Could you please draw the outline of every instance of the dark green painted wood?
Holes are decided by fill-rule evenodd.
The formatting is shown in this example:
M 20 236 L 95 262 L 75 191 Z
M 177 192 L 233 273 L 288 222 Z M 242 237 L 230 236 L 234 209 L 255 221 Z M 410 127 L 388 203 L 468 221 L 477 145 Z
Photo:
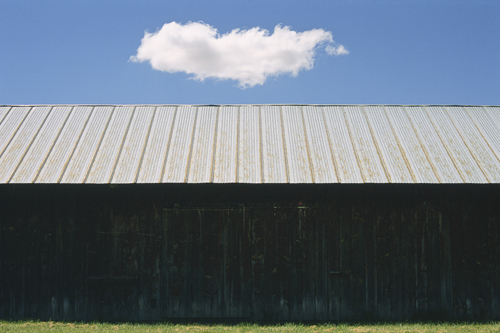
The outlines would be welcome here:
M 353 259 L 352 250 L 353 250 L 351 242 L 352 238 L 352 217 L 351 192 L 349 189 L 344 196 L 339 197 L 339 213 L 338 217 L 339 231 L 339 245 L 340 249 L 339 254 L 339 269 L 341 273 L 337 275 L 341 282 L 340 295 L 340 317 L 345 319 L 352 320 L 354 316 L 353 307 L 354 300 L 353 297 Z
M 338 198 L 334 193 L 331 202 L 326 208 L 326 226 L 327 230 L 325 235 L 327 239 L 327 256 L 328 282 L 328 319 L 332 321 L 338 321 L 341 317 L 341 278 L 343 274 L 340 265 L 340 248 L 339 225 L 338 221 L 339 217 Z
M 371 198 L 377 193 L 369 192 L 365 198 L 364 213 L 364 226 L 365 258 L 365 302 L 367 319 L 372 319 L 377 317 L 378 309 L 377 271 L 376 253 L 377 235 L 376 231 L 377 221 L 377 214 L 376 216 L 377 208 L 376 203 Z
M 250 320 L 316 320 L 380 319 L 402 320 L 420 316 L 481 320 L 500 318 L 500 281 L 499 207 L 500 187 L 495 185 L 418 185 L 194 185 L 173 185 L 127 186 L 8 185 L 0 187 L 0 316 L 7 319 L 76 320 L 157 320 L 191 318 L 236 318 Z

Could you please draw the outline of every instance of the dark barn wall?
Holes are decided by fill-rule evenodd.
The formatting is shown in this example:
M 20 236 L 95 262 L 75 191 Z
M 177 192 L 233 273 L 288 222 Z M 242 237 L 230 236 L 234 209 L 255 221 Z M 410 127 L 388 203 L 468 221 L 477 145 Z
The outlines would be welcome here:
M 468 319 L 500 318 L 500 187 L 495 185 L 194 185 L 0 185 L 0 317 L 11 319 L 31 318 L 61 320 L 157 320 L 171 318 L 238 318 L 252 320 L 345 320 L 371 318 L 400 320 L 420 316 L 433 315 Z

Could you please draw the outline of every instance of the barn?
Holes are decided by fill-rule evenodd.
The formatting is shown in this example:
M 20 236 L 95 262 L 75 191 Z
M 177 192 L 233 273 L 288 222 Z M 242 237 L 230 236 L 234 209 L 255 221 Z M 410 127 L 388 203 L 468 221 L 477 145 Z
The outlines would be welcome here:
M 368 319 L 401 320 L 415 318 L 500 319 L 500 106 L 368 105 L 0 105 L 0 319 L 102 320 L 109 321 L 133 320 L 226 319 L 253 321 L 327 321 Z

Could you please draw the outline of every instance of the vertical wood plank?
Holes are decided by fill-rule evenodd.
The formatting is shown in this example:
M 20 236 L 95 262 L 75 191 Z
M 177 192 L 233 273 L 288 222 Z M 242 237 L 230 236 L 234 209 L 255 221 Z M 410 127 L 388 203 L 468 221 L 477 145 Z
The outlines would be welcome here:
M 463 216 L 463 230 L 464 248 L 462 260 L 463 262 L 463 270 L 465 278 L 464 284 L 465 296 L 465 319 L 473 320 L 477 313 L 475 312 L 478 308 L 477 304 L 477 286 L 472 284 L 477 282 L 477 271 L 472 270 L 475 265 L 475 253 L 474 249 L 477 239 L 473 225 L 473 221 L 475 220 L 473 208 L 470 206 L 471 202 L 466 198 L 461 198 L 464 206 Z
M 364 208 L 365 257 L 365 294 L 364 301 L 366 305 L 367 319 L 373 319 L 377 318 L 378 304 L 377 274 L 378 270 L 376 253 L 377 255 L 377 239 L 376 228 L 378 219 L 377 216 L 377 206 L 373 199 L 378 194 L 373 191 L 369 191 L 367 197 Z
M 80 304 L 82 311 L 82 320 L 91 320 L 95 319 L 92 305 L 94 298 L 95 291 L 91 287 L 89 283 L 89 277 L 93 274 L 90 272 L 94 269 L 91 265 L 91 260 L 95 260 L 95 253 L 97 248 L 96 244 L 96 240 L 100 235 L 99 230 L 102 230 L 101 217 L 96 215 L 102 207 L 94 204 L 93 200 L 98 199 L 101 203 L 105 202 L 98 196 L 90 196 L 86 192 L 78 194 L 82 204 L 78 208 L 77 212 L 79 225 L 84 227 L 85 233 L 82 234 L 83 240 L 80 240 L 80 247 L 82 251 L 82 262 L 80 265 L 80 270 L 82 279 L 81 282 L 84 287 L 80 294 Z
M 204 293 L 205 315 L 209 318 L 216 318 L 218 306 L 217 305 L 217 280 L 218 282 L 217 265 L 218 251 L 217 246 L 218 242 L 217 231 L 217 226 L 218 212 L 203 210 L 204 218 L 201 223 L 205 224 L 206 229 L 204 235 L 205 239 L 204 278 Z
M 170 265 L 169 276 L 172 318 L 185 318 L 185 309 L 184 305 L 187 300 L 185 279 L 187 278 L 186 273 L 186 267 L 188 258 L 186 257 L 187 245 L 187 239 L 186 224 L 191 218 L 191 211 L 182 209 L 177 212 L 176 216 L 173 220 L 173 225 L 170 237 L 171 243 L 169 250 L 171 251 L 172 261 Z
M 66 207 L 63 202 L 63 209 L 55 209 L 54 219 L 56 223 L 56 246 L 55 250 L 56 264 L 56 268 L 57 274 L 55 278 L 54 293 L 54 298 L 57 302 L 55 306 L 54 306 L 56 313 L 53 318 L 56 320 L 62 320 L 64 317 L 64 293 L 65 285 L 64 276 L 66 272 L 64 265 L 64 253 L 69 250 L 64 246 L 65 228 L 66 228 L 65 221 L 65 216 L 64 211 Z
M 171 277 L 169 270 L 172 265 L 172 256 L 170 248 L 171 246 L 171 241 L 170 237 L 172 233 L 172 226 L 175 213 L 179 214 L 173 210 L 163 210 L 162 237 L 161 266 L 161 274 L 162 296 L 161 306 L 162 318 L 172 318 L 173 313 L 172 308 L 171 287 L 170 283 Z
M 138 230 L 139 235 L 138 246 L 138 284 L 138 310 L 137 316 L 138 320 L 152 320 L 151 316 L 154 309 L 152 308 L 153 290 L 152 276 L 153 256 L 151 252 L 153 235 L 151 233 L 153 219 L 149 210 L 140 202 Z
M 150 202 L 154 202 L 153 206 L 153 210 L 151 213 L 149 223 L 150 225 L 149 230 L 151 243 L 150 248 L 150 258 L 151 265 L 150 269 L 151 279 L 151 312 L 150 319 L 157 321 L 162 319 L 161 314 L 162 297 L 161 274 L 161 266 L 162 236 L 162 213 L 160 204 L 154 201 L 151 195 Z
M 10 189 L 5 189 L 2 191 L 0 191 L 0 211 L 5 212 L 0 220 L 0 318 L 7 318 L 5 309 L 7 302 L 6 295 L 6 291 L 4 286 L 6 282 L 5 269 L 4 249 L 5 241 L 3 237 L 5 233 L 4 230 L 6 230 L 10 223 L 7 222 L 10 211 L 5 205 L 13 205 L 10 203 L 8 198 L 11 193 Z
M 464 239 L 465 235 L 464 222 L 463 214 L 465 209 L 460 194 L 453 191 L 449 191 L 450 203 L 450 226 L 451 240 L 452 262 L 453 294 L 453 311 L 455 318 L 465 318 L 466 312 L 466 282 L 464 255 L 465 243 Z
M 187 209 L 173 208 L 164 211 L 165 218 L 163 230 L 162 270 L 161 274 L 162 286 L 162 311 L 164 311 L 166 318 L 187 318 L 191 316 L 192 308 L 191 287 L 193 276 L 192 272 L 187 273 L 191 266 L 193 258 L 192 253 L 192 221 L 195 220 L 200 213 L 196 211 Z
M 303 217 L 300 210 L 290 211 L 290 230 L 291 252 L 291 262 L 290 285 L 290 320 L 302 320 L 303 316 L 303 309 L 302 305 L 303 297 L 302 272 L 303 262 L 303 244 L 301 238 L 302 237 Z
M 302 286 L 302 320 L 316 320 L 316 315 L 315 292 L 317 272 L 316 267 L 316 245 L 314 240 L 315 226 L 315 221 L 314 210 L 310 208 L 299 208 L 299 215 L 301 222 L 301 232 L 300 241 L 302 248 L 301 254 L 302 265 L 300 266 L 299 274 L 300 282 Z
M 286 215 L 287 210 L 284 211 L 276 209 L 254 209 L 252 213 L 252 224 L 254 228 L 254 244 L 252 256 L 254 264 L 254 300 L 253 305 L 259 307 L 253 309 L 254 315 L 259 317 L 264 320 L 277 320 L 288 315 L 288 310 L 285 306 L 285 301 L 287 297 L 287 286 L 283 284 L 283 279 L 288 279 L 288 268 L 284 264 L 284 256 L 287 257 L 288 252 L 286 247 L 283 247 L 283 233 L 287 229 L 290 222 L 284 218 L 284 214 Z M 288 245 L 287 239 L 285 244 Z
M 20 244 L 23 248 L 17 253 L 23 255 L 15 259 L 25 262 L 23 271 L 21 274 L 23 281 L 24 313 L 23 318 L 38 318 L 37 305 L 40 287 L 40 259 L 38 251 L 38 237 L 40 221 L 40 216 L 43 212 L 38 212 L 33 208 L 26 205 L 23 210 L 18 213 L 21 215 L 19 226 L 21 240 Z M 16 273 L 12 272 L 15 278 Z
M 415 227 L 414 232 L 415 236 L 414 240 L 415 248 L 416 282 L 417 280 L 416 305 L 416 312 L 418 316 L 427 314 L 428 310 L 427 283 L 427 257 L 426 226 L 426 202 L 425 193 L 422 189 L 416 188 L 415 189 L 414 205 L 415 203 L 414 217 Z
M 242 209 L 230 211 L 230 220 L 227 228 L 227 281 L 227 287 L 226 300 L 228 309 L 227 312 L 229 318 L 242 318 L 241 309 L 241 303 L 242 299 L 241 297 L 240 268 L 241 262 L 239 246 L 241 239 Z
M 39 227 L 38 240 L 40 259 L 39 263 L 40 265 L 40 282 L 39 286 L 40 290 L 38 295 L 37 308 L 38 316 L 43 320 L 47 320 L 52 317 L 52 307 L 51 280 L 55 267 L 52 267 L 53 261 L 52 245 L 55 243 L 54 231 L 51 226 L 52 216 L 47 212 L 51 207 L 46 207 L 39 222 Z
M 192 317 L 197 318 L 202 318 L 207 317 L 205 310 L 204 284 L 205 280 L 204 264 L 205 256 L 208 255 L 205 251 L 205 232 L 206 224 L 203 215 L 198 214 L 198 212 L 193 212 L 190 216 L 192 227 L 192 237 L 193 241 L 192 245 L 193 249 L 192 266 L 192 292 L 193 296 L 192 311 Z
M 472 315 L 474 319 L 485 319 L 491 317 L 491 299 L 488 261 L 489 263 L 488 242 L 488 221 L 486 209 L 480 208 L 485 199 L 481 190 L 476 190 L 471 192 L 470 205 L 471 209 L 467 225 L 467 248 L 470 250 L 467 262 L 470 266 L 466 268 L 471 272 L 471 293 L 470 297 L 472 305 Z
M 353 252 L 351 240 L 352 236 L 352 194 L 350 190 L 346 189 L 346 193 L 339 197 L 339 227 L 340 249 L 340 258 L 339 267 L 341 274 L 339 274 L 339 278 L 341 278 L 341 320 L 350 320 L 354 318 L 353 305 L 353 285 L 352 264 Z
M 23 319 L 25 314 L 24 298 L 26 277 L 25 272 L 25 259 L 28 254 L 27 249 L 22 244 L 24 243 L 26 230 L 24 226 L 30 213 L 29 207 L 24 200 L 21 203 L 13 202 L 15 208 L 13 216 L 6 230 L 6 237 L 5 241 L 6 249 L 5 253 L 11 254 L 5 257 L 4 268 L 7 272 L 7 276 L 5 280 L 6 286 L 5 294 L 8 302 L 8 318 L 15 320 Z M 22 189 L 17 190 L 21 191 Z
M 341 269 L 340 265 L 341 245 L 339 231 L 339 198 L 336 191 L 328 193 L 330 199 L 327 204 L 326 215 L 327 254 L 328 286 L 328 319 L 334 321 L 339 321 L 341 318 L 341 290 L 342 286 L 340 276 Z
M 7 294 L 9 289 L 6 289 L 7 278 L 6 274 L 7 262 L 4 257 L 6 241 L 4 237 L 7 231 L 10 226 L 10 220 L 11 210 L 6 208 L 8 207 L 12 208 L 13 203 L 10 202 L 9 197 L 12 197 L 12 193 L 10 188 L 0 191 L 0 211 L 5 212 L 0 220 L 0 318 L 7 318 L 8 298 Z
M 98 207 L 105 210 L 103 216 L 96 222 L 99 226 L 96 230 L 98 234 L 96 238 L 95 245 L 91 251 L 92 258 L 89 261 L 89 267 L 91 270 L 89 273 L 89 278 L 105 278 L 119 273 L 115 264 L 117 263 L 118 239 L 120 230 L 118 221 L 120 212 L 116 212 L 112 204 L 108 203 L 109 207 Z M 89 287 L 92 291 L 91 306 L 92 304 L 92 320 L 105 320 L 107 317 L 113 319 L 113 309 L 118 302 L 114 299 L 113 294 L 114 284 L 87 281 L 90 285 Z
M 365 287 L 366 289 L 366 243 L 364 226 L 365 212 L 366 192 L 361 193 L 353 193 L 352 198 L 352 214 L 351 218 L 352 224 L 351 228 L 352 232 L 350 238 L 352 249 L 352 276 L 353 318 L 359 320 L 366 319 L 367 315 L 366 292 Z
M 438 317 L 441 306 L 441 297 L 440 258 L 439 227 L 441 223 L 440 207 L 437 197 L 429 190 L 426 194 L 427 199 L 426 202 L 426 233 L 427 263 L 427 272 L 428 282 L 427 286 L 428 290 L 428 311 L 431 316 Z
M 260 214 L 254 209 L 252 216 L 251 230 L 252 238 L 251 236 L 252 246 L 251 256 L 252 264 L 252 300 L 251 304 L 252 316 L 252 320 L 264 320 L 264 293 L 265 283 L 264 260 L 266 254 L 265 241 L 265 236 L 264 224 L 261 220 Z
M 276 240 L 277 242 L 276 228 L 277 210 L 267 211 L 271 214 L 265 214 L 261 216 L 258 222 L 262 224 L 263 233 L 260 235 L 263 239 L 264 249 L 263 265 L 262 286 L 260 297 L 262 303 L 263 315 L 263 319 L 267 321 L 276 318 L 278 309 L 277 306 L 277 299 L 279 296 L 278 284 L 276 265 Z
M 241 260 L 240 273 L 241 278 L 240 283 L 241 287 L 242 301 L 241 309 L 242 313 L 241 317 L 251 319 L 252 317 L 252 301 L 254 278 L 252 271 L 252 262 L 253 250 L 252 246 L 253 242 L 253 233 L 252 210 L 244 208 L 242 208 L 243 217 L 242 226 L 242 235 L 241 242 L 239 247 Z
M 391 304 L 390 295 L 391 291 L 390 278 L 391 263 L 390 252 L 390 245 L 391 239 L 389 227 L 390 227 L 390 215 L 388 197 L 387 193 L 379 194 L 375 199 L 377 208 L 376 239 L 376 246 L 377 280 L 377 297 L 378 301 L 377 312 L 377 316 L 382 320 L 386 320 L 390 319 L 391 311 Z
M 402 292 L 402 318 L 407 319 L 415 316 L 416 292 L 417 287 L 416 282 L 415 256 L 414 237 L 414 223 L 413 192 L 405 190 L 400 192 L 401 198 L 401 270 Z
M 493 191 L 486 193 L 485 202 L 486 201 L 488 216 L 488 248 L 490 264 L 489 275 L 491 301 L 491 319 L 496 320 L 500 319 L 500 209 L 496 201 L 497 199 Z
M 182 296 L 180 299 L 181 304 L 179 306 L 180 318 L 189 318 L 193 317 L 193 311 L 192 307 L 193 301 L 192 288 L 193 282 L 193 257 L 197 255 L 193 251 L 193 245 L 194 241 L 193 236 L 193 223 L 196 219 L 190 211 L 190 214 L 186 214 L 184 219 L 182 221 L 182 226 L 178 226 L 183 229 L 182 237 L 179 241 L 179 247 L 183 247 L 182 265 L 182 273 L 181 275 L 183 279 Z
M 74 194 L 64 192 L 63 194 L 65 198 L 62 203 L 61 208 L 64 212 L 61 229 L 62 254 L 62 260 L 61 264 L 63 273 L 62 276 L 62 302 L 62 319 L 67 320 L 75 320 L 75 305 L 76 301 L 75 296 L 76 282 L 78 281 L 78 277 L 76 273 L 76 264 L 78 257 L 77 227 L 74 218 L 71 213 L 71 210 L 75 208 L 69 201 L 72 196 L 74 201 Z
M 390 318 L 393 320 L 402 320 L 402 276 L 401 268 L 402 264 L 401 259 L 401 221 L 402 217 L 401 210 L 401 187 L 395 187 L 388 197 L 389 217 L 389 239 L 389 255 L 390 263 L 389 267 L 390 291 L 390 305 L 391 313 Z
M 230 218 L 228 210 L 222 210 L 220 213 L 220 217 L 217 221 L 217 241 L 218 239 L 217 248 L 218 252 L 217 259 L 217 274 L 218 278 L 217 283 L 217 318 L 228 318 L 229 303 L 227 298 L 228 294 L 228 290 L 225 288 L 228 286 L 227 269 L 229 263 L 227 242 L 228 244 L 228 229 L 231 217 Z
M 291 256 L 290 249 L 290 237 L 289 233 L 290 225 L 289 217 L 294 216 L 290 209 L 286 209 L 277 212 L 275 221 L 268 219 L 267 223 L 276 224 L 276 241 L 275 239 L 276 253 L 275 266 L 271 272 L 272 277 L 275 281 L 276 297 L 275 303 L 276 309 L 275 320 L 286 321 L 290 319 L 290 313 L 289 309 L 290 299 L 289 300 L 291 289 L 290 291 L 289 282 L 291 269 L 290 260 Z
M 452 263 L 451 231 L 449 205 L 449 194 L 446 190 L 444 194 L 438 197 L 439 211 L 439 235 L 440 257 L 440 287 L 441 291 L 440 300 L 440 308 L 439 313 L 444 317 L 449 318 L 453 318 L 453 286 Z
M 315 209 L 316 225 L 317 227 L 315 236 L 318 250 L 317 257 L 318 258 L 317 281 L 315 298 L 316 302 L 316 319 L 319 321 L 327 321 L 329 317 L 328 300 L 329 302 L 328 291 L 328 242 L 327 225 L 328 221 L 325 206 L 321 206 Z
M 90 218 L 91 210 L 87 209 L 91 204 L 88 196 L 85 195 L 86 191 L 80 191 L 75 193 L 74 200 L 70 200 L 71 204 L 70 205 L 71 218 L 75 219 L 76 233 L 77 236 L 75 242 L 77 250 L 77 256 L 75 259 L 75 265 L 77 280 L 75 284 L 75 320 L 83 321 L 84 320 L 89 320 L 88 311 L 88 265 L 89 244 L 92 244 L 91 240 L 94 235 L 95 225 L 94 227 L 95 220 Z

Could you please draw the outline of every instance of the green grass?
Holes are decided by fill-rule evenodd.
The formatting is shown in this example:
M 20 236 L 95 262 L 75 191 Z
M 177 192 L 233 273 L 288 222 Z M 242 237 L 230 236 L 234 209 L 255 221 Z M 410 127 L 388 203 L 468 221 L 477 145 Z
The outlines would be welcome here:
M 159 333 L 163 332 L 167 333 L 190 332 L 235 333 L 284 332 L 288 333 L 353 332 L 359 333 L 366 332 L 460 332 L 500 332 L 500 322 L 484 323 L 391 323 L 369 324 L 341 324 L 307 325 L 299 324 L 265 325 L 248 324 L 230 325 L 180 324 L 160 323 L 156 324 L 128 323 L 86 323 L 22 321 L 15 322 L 7 321 L 0 321 L 0 332 L 79 332 L 121 332 L 128 333 L 136 332 Z

